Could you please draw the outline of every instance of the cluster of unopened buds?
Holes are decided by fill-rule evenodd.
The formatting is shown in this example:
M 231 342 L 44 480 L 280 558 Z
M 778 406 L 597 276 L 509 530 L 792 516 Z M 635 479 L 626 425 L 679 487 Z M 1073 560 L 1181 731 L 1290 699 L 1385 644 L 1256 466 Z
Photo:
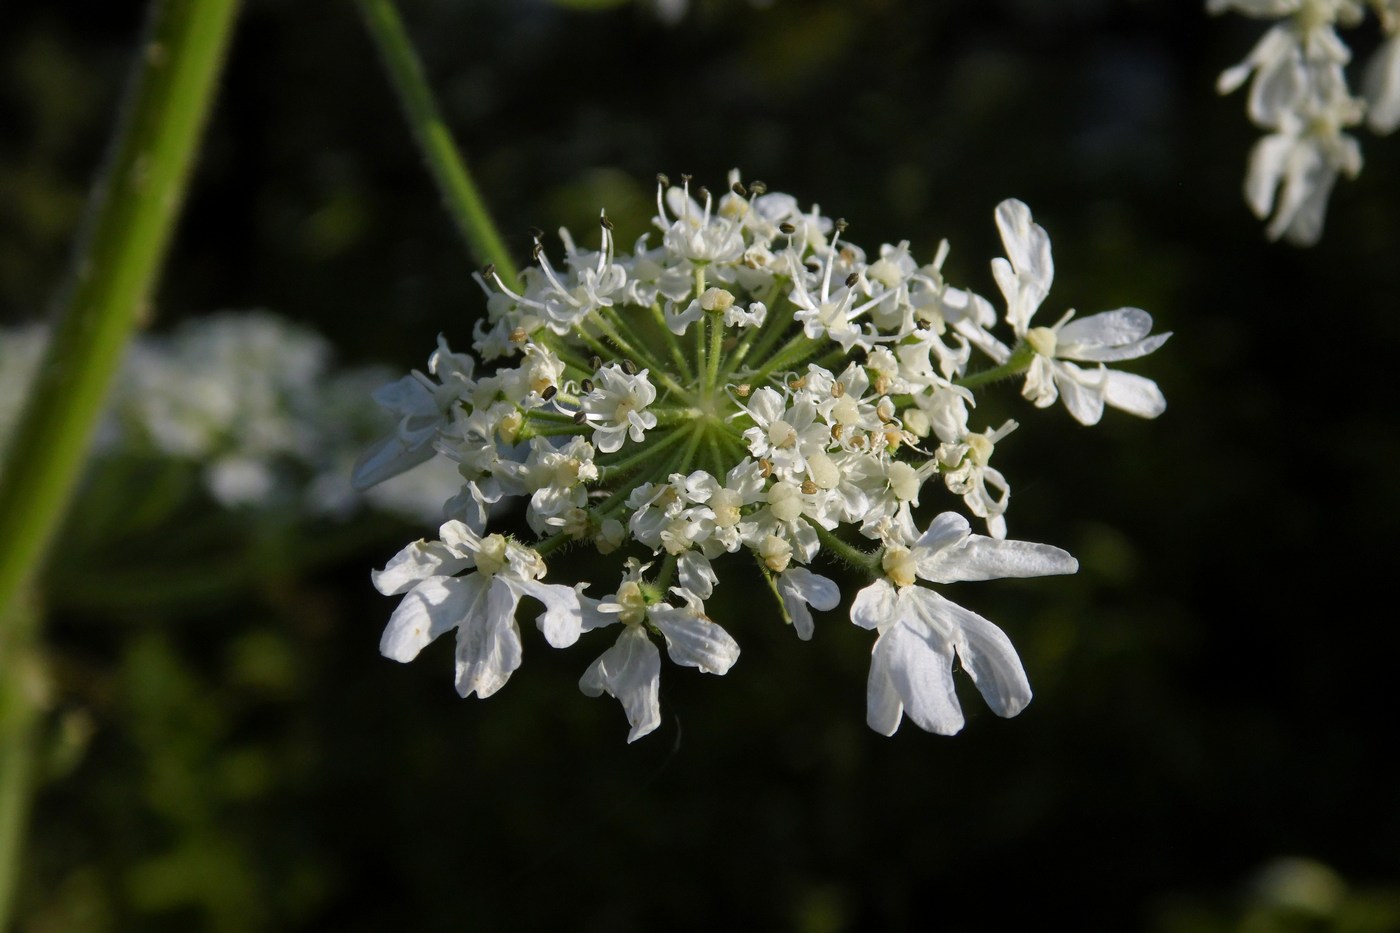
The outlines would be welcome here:
M 1272 217 L 1266 230 L 1270 239 L 1284 238 L 1297 245 L 1311 245 L 1320 238 L 1329 195 L 1339 175 L 1354 178 L 1363 166 L 1359 143 L 1348 131 L 1365 121 L 1372 131 L 1383 136 L 1400 127 L 1400 0 L 1206 0 L 1211 13 L 1231 11 L 1254 17 L 1276 20 L 1243 62 L 1222 72 L 1217 85 L 1220 93 L 1229 93 L 1250 82 L 1247 110 L 1253 123 L 1267 132 L 1251 152 L 1244 187 L 1247 204 L 1260 219 Z M 1353 54 L 1336 29 L 1361 24 L 1369 7 L 1374 10 L 1384 37 L 1365 68 L 1361 96 L 1352 95 L 1345 72 Z
M 674 663 L 722 675 L 738 660 L 739 644 L 705 608 L 719 583 L 746 571 L 745 587 L 766 582 L 774 611 L 804 640 L 814 636 L 813 610 L 830 611 L 842 602 L 837 583 L 809 568 L 824 560 L 847 564 L 870 582 L 850 600 L 850 620 L 876 632 L 868 683 L 868 723 L 891 735 L 906 714 L 925 730 L 951 735 L 964 724 L 952 677 L 958 661 L 996 714 L 1015 716 L 1032 696 L 1022 663 L 1006 635 L 993 623 L 947 599 L 927 584 L 1072 573 L 1077 561 L 1059 547 L 1006 539 L 1007 479 L 991 464 L 995 448 L 1017 425 L 970 427 L 975 389 L 1001 379 L 1023 378 L 1022 395 L 1040 409 L 1062 400 L 1077 422 L 1095 424 L 1107 405 L 1150 419 L 1166 408 L 1155 382 L 1105 365 L 1146 355 L 1164 343 L 1146 312 L 1132 307 L 1035 325 L 1054 276 L 1049 239 L 1023 203 L 1009 199 L 994 212 L 1007 256 L 992 261 L 1012 342 L 995 335 L 998 315 L 990 301 L 944 281 L 945 241 L 926 266 L 913 259 L 908 243 L 883 246 L 875 257 L 845 239 L 845 225 L 755 182 L 744 185 L 735 172 L 723 195 L 658 178 L 655 247 L 643 236 L 628 255 L 620 253 L 605 215 L 598 250 L 581 249 L 563 229 L 564 267 L 551 263 L 537 233 L 534 260 L 517 286 L 489 267 L 478 278 L 487 296 L 487 316 L 475 329 L 475 355 L 452 351 L 442 339 L 427 367 L 383 388 L 374 397 L 398 418 L 397 430 L 362 456 L 354 480 L 366 487 L 436 454 L 457 461 L 464 482 L 436 539 L 411 543 L 372 576 L 380 593 L 403 596 L 381 639 L 382 654 L 406 663 L 442 633 L 456 632 L 456 690 L 485 698 L 501 688 L 521 663 L 522 641 L 515 613 L 522 597 L 543 604 L 536 623 L 549 645 L 565 648 L 593 629 L 610 628 L 618 636 L 581 675 L 582 691 L 620 700 L 636 740 L 659 726 L 660 641 Z M 575 547 L 615 556 L 619 575 L 608 582 L 554 581 Z M 988 532 L 978 535 L 958 512 L 944 511 L 921 524 L 915 512 L 930 487 L 945 487 Z M 531 542 L 491 530 L 515 497 L 523 501 Z

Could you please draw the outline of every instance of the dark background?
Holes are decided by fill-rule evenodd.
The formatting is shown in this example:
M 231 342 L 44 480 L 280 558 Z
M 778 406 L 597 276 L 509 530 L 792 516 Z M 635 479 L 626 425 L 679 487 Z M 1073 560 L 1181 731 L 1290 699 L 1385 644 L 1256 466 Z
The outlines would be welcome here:
M 268 529 L 190 508 L 188 523 L 229 522 L 218 547 L 176 561 L 167 531 L 121 532 L 62 554 L 49 578 L 54 741 L 22 879 L 20 930 L 46 930 L 867 929 L 997 930 L 1060 922 L 1081 930 L 1400 930 L 1400 813 L 1395 754 L 1395 353 L 1400 343 L 1400 139 L 1361 135 L 1367 163 L 1358 181 L 1338 183 L 1322 244 L 1307 250 L 1267 243 L 1239 193 L 1251 143 L 1243 96 L 1216 97 L 1215 74 L 1244 57 L 1265 26 L 1179 0 L 777 1 L 768 8 L 701 0 L 673 27 L 635 3 L 590 13 L 539 2 L 403 1 L 402 8 L 451 123 L 519 259 L 527 257 L 527 226 L 571 226 L 586 243 L 604 205 L 627 243 L 646 229 L 658 170 L 721 187 L 731 166 L 851 222 L 849 238 L 870 250 L 906 238 L 925 262 L 946 235 L 951 280 L 993 296 L 994 204 L 1019 196 L 1052 235 L 1058 275 L 1044 315 L 1141 305 L 1174 339 L 1134 369 L 1160 381 L 1170 406 L 1155 423 L 1113 412 L 1087 430 L 1060 409 L 1036 413 L 1008 388 L 982 404 L 977 420 L 1023 422 L 996 454 L 1014 489 L 1011 536 L 1068 547 L 1082 562 L 1077 578 L 955 586 L 950 595 L 1003 625 L 1022 652 L 1037 698 L 1017 720 L 999 721 L 967 690 L 968 729 L 950 740 L 905 727 L 888 740 L 863 724 L 869 637 L 833 611 L 804 644 L 744 600 L 747 577 L 720 590 L 710 610 L 745 646 L 742 661 L 722 680 L 669 666 L 663 675 L 663 727 L 630 747 L 616 702 L 583 698 L 575 681 L 604 642 L 555 653 L 527 631 L 525 666 L 496 698 L 459 702 L 452 691 L 450 649 L 438 644 L 407 668 L 380 659 L 375 644 L 394 603 L 371 589 L 367 572 L 426 529 L 380 523 L 341 528 Z M 439 332 L 464 345 L 483 301 L 351 3 L 249 0 L 159 297 L 154 329 L 222 308 L 269 308 L 327 334 L 347 362 L 421 366 Z M 6 3 L 0 53 L 0 317 L 8 325 L 41 316 L 56 292 L 142 24 L 140 3 Z M 200 595 L 107 598 L 100 582 L 142 573 L 199 574 L 199 561 L 246 564 L 245 584 Z M 1304 857 L 1332 887 L 1311 909 L 1279 907 L 1257 873 L 1279 857 Z M 1374 21 L 1345 35 L 1361 57 L 1376 44 Z

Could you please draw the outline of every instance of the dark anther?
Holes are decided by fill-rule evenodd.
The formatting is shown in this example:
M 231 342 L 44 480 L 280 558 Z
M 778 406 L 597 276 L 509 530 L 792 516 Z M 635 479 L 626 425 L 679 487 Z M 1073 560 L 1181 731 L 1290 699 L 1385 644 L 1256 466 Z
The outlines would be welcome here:
M 540 242 L 536 241 L 531 251 L 532 259 L 537 262 L 540 260 L 543 252 L 543 248 Z
M 595 354 L 589 360 L 590 367 L 596 372 L 602 365 L 601 357 Z
M 590 393 L 594 391 L 594 384 L 591 379 L 586 378 L 581 382 L 581 387 L 584 393 Z
M 838 218 L 835 222 L 835 226 L 838 232 L 844 232 L 849 226 L 847 221 L 843 218 Z
M 602 215 L 600 221 L 602 227 L 607 230 L 612 231 L 616 225 L 605 215 Z
M 493 263 L 488 263 L 482 271 L 485 278 L 494 278 L 496 273 L 496 268 Z
M 636 375 L 638 370 L 635 364 L 632 360 L 624 358 L 620 364 L 624 372 L 628 375 Z
M 749 190 L 755 197 L 760 196 L 766 193 L 767 189 L 766 183 L 756 179 L 749 184 Z
M 670 187 L 670 182 L 669 177 L 662 173 L 658 173 L 656 177 L 658 185 L 664 188 Z
M 533 240 L 538 241 L 544 236 L 544 231 L 536 226 L 532 226 L 528 228 L 528 233 Z
M 700 186 L 697 190 L 697 197 L 702 200 L 708 200 L 710 197 L 710 192 L 708 188 L 704 186 Z
M 581 410 L 574 413 L 573 420 L 575 424 L 582 425 L 587 422 L 587 414 Z
M 858 272 L 852 272 L 846 278 L 845 283 L 848 288 L 855 286 L 859 280 L 860 277 Z
M 549 385 L 541 394 L 542 398 L 546 401 L 553 399 L 557 393 L 557 387 L 553 385 Z
M 731 191 L 740 197 L 747 197 L 748 191 L 741 182 L 736 181 L 731 186 Z
M 779 231 L 786 235 L 793 235 L 796 231 L 796 226 L 788 222 L 784 222 L 779 225 Z

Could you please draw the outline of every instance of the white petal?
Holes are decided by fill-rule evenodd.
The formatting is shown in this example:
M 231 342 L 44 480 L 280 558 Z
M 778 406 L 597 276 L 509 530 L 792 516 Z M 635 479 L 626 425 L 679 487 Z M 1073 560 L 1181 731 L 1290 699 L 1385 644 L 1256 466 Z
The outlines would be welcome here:
M 557 648 L 567 647 L 577 642 L 582 630 L 582 612 L 578 593 L 573 587 L 545 584 L 533 580 L 502 576 L 502 580 L 519 594 L 528 595 L 545 605 L 546 611 L 536 619 L 536 624 L 551 646 Z
M 884 630 L 896 620 L 897 601 L 895 588 L 888 580 L 881 578 L 873 582 L 858 593 L 852 603 L 850 615 L 852 622 L 863 628 Z
M 581 595 L 587 584 L 579 584 L 574 588 L 579 595 L 582 622 L 581 627 L 582 631 L 586 632 L 618 622 L 619 618 L 617 611 L 609 612 L 602 612 L 598 609 L 602 601 Z
M 426 440 L 420 443 L 411 444 L 395 433 L 379 440 L 361 454 L 352 468 L 351 483 L 354 489 L 363 491 L 431 459 L 436 451 Z
M 708 559 L 698 551 L 690 550 L 682 554 L 677 561 L 678 580 L 681 587 L 688 590 L 701 600 L 707 599 L 712 594 L 714 585 L 717 581 L 717 577 Z
M 458 554 L 442 542 L 419 540 L 404 548 L 390 560 L 383 570 L 371 572 L 372 583 L 382 595 L 394 595 L 405 592 L 427 578 L 435 576 L 451 576 L 470 566 L 472 562 Z
M 840 602 L 840 592 L 835 582 L 801 567 L 793 567 L 777 576 L 778 593 L 800 639 L 808 640 L 812 637 L 814 625 L 809 606 L 825 612 L 834 609 Z
M 916 550 L 916 572 L 920 578 L 939 584 L 1007 578 L 1021 578 L 1074 573 L 1078 570 L 1077 560 L 1064 550 L 1050 545 L 976 535 L 972 535 L 959 546 L 922 559 Z
M 405 596 L 393 613 L 381 637 L 380 651 L 383 656 L 401 662 L 411 661 L 430 642 L 463 622 L 473 610 L 473 605 L 482 599 L 485 589 L 479 576 L 473 573 L 465 578 L 435 577 L 422 581 Z
M 1367 66 L 1363 83 L 1363 92 L 1368 104 L 1366 116 L 1368 125 L 1376 134 L 1385 135 L 1400 127 L 1400 32 L 1387 38 L 1374 53 Z
M 1032 693 L 1021 661 L 1009 638 L 997 626 L 973 612 L 949 603 L 958 610 L 960 637 L 955 642 L 958 655 L 964 668 L 975 683 L 987 704 L 997 715 L 1008 718 L 1016 715 L 1029 703 Z
M 1154 381 L 1138 375 L 1124 372 L 1109 371 L 1105 386 L 1105 400 L 1107 404 L 1132 414 L 1147 418 L 1155 418 L 1166 410 L 1166 399 Z
M 1070 321 L 1058 331 L 1056 354 L 1059 358 L 1099 362 L 1104 362 L 1137 358 L 1152 352 L 1166 342 L 1170 334 L 1148 338 L 1152 325 L 1151 314 L 1136 308 L 1124 308 Z
M 1245 200 L 1257 217 L 1266 219 L 1272 210 L 1278 186 L 1284 175 L 1289 156 L 1296 144 L 1296 140 L 1281 134 L 1273 134 L 1261 138 L 1254 146 L 1249 157 L 1244 187 Z
M 1068 411 L 1077 421 L 1087 426 L 1097 424 L 1102 416 L 1104 404 L 1105 369 L 1085 371 L 1067 362 L 1055 363 L 1055 385 Z
M 1053 263 L 1048 236 L 1043 228 L 1033 222 L 1031 212 L 1027 205 L 1017 199 L 1009 199 L 1000 203 L 995 211 L 995 218 L 1008 258 L 1020 276 L 1044 285 L 1047 291 L 1053 277 Z
M 904 712 L 921 728 L 937 734 L 953 735 L 963 727 L 964 719 L 955 693 L 952 676 L 953 647 L 931 630 L 900 621 L 882 636 L 889 654 L 889 675 L 904 705 Z M 928 589 L 906 589 L 907 599 L 918 600 L 933 594 Z
M 475 691 L 479 698 L 486 698 L 501 688 L 521 662 L 522 651 L 520 638 L 514 615 L 518 600 L 517 594 L 501 580 L 493 578 L 485 588 L 487 598 L 475 600 L 467 619 L 459 626 L 456 647 L 456 685 L 459 695 L 465 698 Z
M 890 674 L 890 649 L 889 632 L 884 632 L 877 640 L 872 649 L 872 656 L 867 685 L 867 723 L 874 731 L 887 736 L 893 735 L 902 720 L 903 706 Z
M 697 617 L 691 610 L 668 606 L 655 606 L 649 609 L 649 619 L 665 637 L 670 657 L 677 664 L 698 668 L 706 673 L 723 674 L 737 661 L 740 649 L 736 641 L 719 625 L 707 619 Z
M 927 529 L 919 538 L 912 550 L 916 562 L 928 561 L 944 550 L 956 546 L 965 540 L 971 533 L 970 525 L 964 517 L 954 512 L 943 512 L 934 518 Z
M 624 626 L 624 630 L 615 643 L 591 665 L 580 680 L 580 689 L 587 695 L 596 697 L 605 692 L 619 700 L 631 726 L 628 739 L 629 743 L 657 728 L 661 722 L 659 700 L 660 653 L 640 626 Z

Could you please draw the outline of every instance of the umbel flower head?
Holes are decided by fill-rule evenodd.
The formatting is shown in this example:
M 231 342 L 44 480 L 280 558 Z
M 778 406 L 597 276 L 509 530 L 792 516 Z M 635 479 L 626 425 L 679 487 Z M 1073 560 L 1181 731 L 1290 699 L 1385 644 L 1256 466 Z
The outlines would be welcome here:
M 439 538 L 410 544 L 373 577 L 382 594 L 404 596 L 380 642 L 385 656 L 407 662 L 439 634 L 456 632 L 458 692 L 486 697 L 503 686 L 523 659 L 516 609 L 527 598 L 545 607 L 536 620 L 549 645 L 562 648 L 603 627 L 616 636 L 580 677 L 583 693 L 617 698 L 637 739 L 660 724 L 661 645 L 673 663 L 722 676 L 740 657 L 730 618 L 711 619 L 705 606 L 717 587 L 744 574 L 740 587 L 766 581 L 774 619 L 789 622 L 801 640 L 814 637 L 814 614 L 836 609 L 843 594 L 819 569 L 836 559 L 864 572 L 870 582 L 851 599 L 851 621 L 876 632 L 868 690 L 868 722 L 878 732 L 893 734 L 905 714 L 925 730 L 951 735 L 964 723 L 951 681 L 958 661 L 997 715 L 1014 716 L 1031 698 L 1026 675 L 1009 639 L 996 625 L 942 597 L 932 586 L 960 581 L 1073 573 L 1077 562 L 1057 547 L 1005 539 L 1010 485 L 990 459 L 1016 425 L 970 427 L 977 389 L 1002 378 L 1025 377 L 1023 396 L 1042 408 L 1061 398 L 1079 423 L 1094 424 L 1107 406 L 1154 418 L 1166 405 L 1154 382 L 1104 365 L 1147 355 L 1163 343 L 1146 312 L 1131 307 L 1033 328 L 1030 317 L 1047 299 L 1053 273 L 1048 237 L 1021 202 L 1007 200 L 995 211 L 1007 256 L 993 261 L 1012 343 L 997 337 L 993 303 L 944 279 L 945 241 L 922 266 L 905 242 L 869 254 L 845 238 L 846 225 L 733 172 L 724 195 L 658 178 L 655 232 L 621 254 L 604 215 L 597 250 L 582 249 L 565 229 L 563 263 L 550 260 L 540 238 L 518 286 L 488 267 L 477 278 L 488 299 L 469 354 L 440 341 L 427 366 L 375 395 L 399 422 L 360 462 L 354 480 L 367 486 L 435 455 L 455 461 L 464 482 L 447 504 Z M 570 577 L 568 551 L 587 547 L 617 560 L 619 577 L 595 582 Z M 988 535 L 974 534 L 966 518 L 947 510 L 924 525 L 915 510 L 942 488 L 985 525 Z M 516 541 L 491 527 L 512 509 L 522 509 L 533 539 Z

